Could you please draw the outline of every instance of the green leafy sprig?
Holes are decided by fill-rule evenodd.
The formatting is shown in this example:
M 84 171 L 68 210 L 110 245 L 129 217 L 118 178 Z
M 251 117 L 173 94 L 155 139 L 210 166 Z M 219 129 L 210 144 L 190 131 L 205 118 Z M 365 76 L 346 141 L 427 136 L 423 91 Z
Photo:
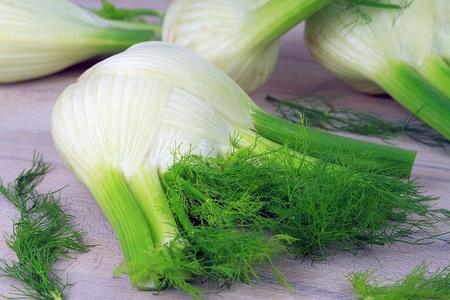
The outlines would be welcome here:
M 36 154 L 33 159 L 33 164 L 31 168 L 22 172 L 12 183 L 5 185 L 0 180 L 0 194 L 12 203 L 19 212 L 19 218 L 14 224 L 13 231 L 7 240 L 8 247 L 17 255 L 17 262 L 10 262 L 2 259 L 0 269 L 4 275 L 23 283 L 23 287 L 14 286 L 13 298 L 29 298 L 47 300 L 63 299 L 63 291 L 69 284 L 62 281 L 52 270 L 55 263 L 61 259 L 69 257 L 72 251 L 82 253 L 87 252 L 90 247 L 83 242 L 84 233 L 72 224 L 72 217 L 65 212 L 59 200 L 59 191 L 42 194 L 36 191 L 37 186 L 50 169 L 49 165 L 44 162 L 42 156 Z
M 263 154 L 254 153 L 252 149 L 245 148 L 228 155 L 224 158 L 212 158 L 206 159 L 193 156 L 187 156 L 178 161 L 163 177 L 169 200 L 181 224 L 223 224 L 256 231 L 267 230 L 273 234 L 280 234 L 293 237 L 292 250 L 301 255 L 324 257 L 330 248 L 337 248 L 355 251 L 369 244 L 387 244 L 399 241 L 414 243 L 424 243 L 426 239 L 415 240 L 414 234 L 423 233 L 432 239 L 435 223 L 448 218 L 450 214 L 446 210 L 432 209 L 431 202 L 435 198 L 424 195 L 415 181 L 406 181 L 385 175 L 382 170 L 372 171 L 360 166 L 357 162 L 360 157 L 352 159 L 346 155 L 340 166 L 327 162 L 319 161 L 311 162 L 294 156 L 285 148 Z
M 373 114 L 364 112 L 356 111 L 350 108 L 337 108 L 332 104 L 337 98 L 337 96 L 318 96 L 310 93 L 291 99 L 282 99 L 271 96 L 267 96 L 266 100 L 275 105 L 277 113 L 284 118 L 293 122 L 298 122 L 301 120 L 309 126 L 326 130 L 348 132 L 360 135 L 377 137 L 383 139 L 389 139 L 404 135 L 417 142 L 433 147 L 438 147 L 444 149 L 448 148 L 450 144 L 446 139 L 425 124 L 413 117 L 403 121 L 386 121 Z
M 142 8 L 132 9 L 119 8 L 107 0 L 102 0 L 102 7 L 97 10 L 93 10 L 96 14 L 104 18 L 112 20 L 116 20 L 138 22 L 145 22 L 145 17 L 156 17 L 161 24 L 164 17 L 164 12 L 158 10 L 152 9 L 146 9 Z
M 428 267 L 424 264 L 420 264 L 402 279 L 392 284 L 384 285 L 377 281 L 372 272 L 355 273 L 351 275 L 350 280 L 354 291 L 358 298 L 362 300 L 368 299 L 377 300 L 413 300 L 424 299 L 446 300 L 450 299 L 450 266 L 445 267 L 433 272 L 428 272 Z

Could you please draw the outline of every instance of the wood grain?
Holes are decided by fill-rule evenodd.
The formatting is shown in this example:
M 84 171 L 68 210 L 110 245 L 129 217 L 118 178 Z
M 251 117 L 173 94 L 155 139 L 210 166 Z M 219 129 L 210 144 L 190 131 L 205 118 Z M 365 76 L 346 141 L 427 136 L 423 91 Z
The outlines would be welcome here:
M 67 291 L 67 299 L 188 299 L 185 295 L 174 290 L 164 291 L 157 297 L 147 292 L 141 292 L 131 289 L 127 277 L 114 279 L 111 272 L 122 262 L 122 255 L 110 226 L 87 189 L 65 167 L 53 147 L 49 127 L 52 107 L 58 94 L 93 63 L 82 64 L 50 77 L 18 84 L 0 85 L 0 174 L 6 183 L 13 179 L 21 170 L 30 166 L 33 151 L 41 152 L 55 168 L 40 187 L 43 191 L 68 186 L 63 193 L 63 201 L 70 204 L 71 214 L 87 233 L 87 242 L 98 245 L 89 253 L 78 256 L 76 260 L 65 261 L 58 265 L 60 276 L 68 276 L 76 285 Z M 433 268 L 450 264 L 450 244 L 439 242 L 432 245 L 418 247 L 404 244 L 396 244 L 389 247 L 372 247 L 356 256 L 346 253 L 337 253 L 325 261 L 312 264 L 308 261 L 280 259 L 277 263 L 295 287 L 295 293 L 289 293 L 273 281 L 268 270 L 262 270 L 260 278 L 249 285 L 237 284 L 217 295 L 212 288 L 206 293 L 208 299 L 353 299 L 346 275 L 351 272 L 373 269 L 379 274 L 392 279 L 399 278 L 418 263 L 425 261 Z M 301 38 L 303 28 L 299 26 L 282 39 L 280 61 L 270 81 L 251 96 L 266 109 L 272 109 L 264 100 L 267 94 L 279 96 L 296 96 L 322 85 L 323 92 L 342 95 L 341 103 L 369 111 L 379 113 L 393 119 L 404 119 L 408 113 L 388 97 L 373 97 L 357 93 L 329 75 L 309 57 Z M 406 138 L 400 138 L 392 143 L 411 149 L 418 149 L 418 157 L 413 173 L 426 192 L 441 197 L 436 206 L 450 208 L 450 155 L 441 150 L 418 144 Z M 0 228 L 2 239 L 0 243 L 0 258 L 14 259 L 14 255 L 8 250 L 3 239 L 12 230 L 12 221 L 16 216 L 15 211 L 7 202 L 0 198 Z M 145 5 L 162 8 L 167 7 L 168 1 L 132 1 L 114 1 L 136 7 Z M 9 280 L 0 277 L 0 294 L 5 296 L 11 289 Z M 99 2 L 85 0 L 77 2 L 95 7 Z

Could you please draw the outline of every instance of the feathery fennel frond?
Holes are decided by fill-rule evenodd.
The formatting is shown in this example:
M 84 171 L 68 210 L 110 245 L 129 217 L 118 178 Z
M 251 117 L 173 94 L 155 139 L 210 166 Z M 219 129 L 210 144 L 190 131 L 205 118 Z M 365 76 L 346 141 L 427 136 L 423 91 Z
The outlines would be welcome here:
M 389 300 L 428 299 L 445 300 L 450 299 L 450 266 L 443 267 L 434 272 L 430 272 L 426 264 L 421 264 L 416 267 L 402 279 L 392 284 L 385 285 L 375 278 L 374 279 L 373 273 L 369 271 L 365 272 L 352 274 L 350 278 L 354 291 L 358 299 Z
M 12 234 L 7 239 L 8 246 L 17 256 L 17 262 L 1 261 L 0 269 L 3 275 L 16 280 L 21 283 L 23 287 L 13 286 L 14 290 L 12 296 L 17 298 L 26 297 L 44 300 L 55 300 L 62 299 L 64 290 L 70 284 L 66 283 L 53 272 L 53 265 L 61 259 L 69 257 L 71 252 L 83 253 L 88 251 L 90 247 L 83 242 L 84 233 L 73 225 L 72 217 L 65 212 L 65 207 L 59 202 L 59 191 L 45 193 L 43 194 L 36 191 L 36 187 L 50 170 L 50 166 L 45 163 L 41 155 L 34 155 L 32 168 L 22 172 L 12 183 L 6 185 L 0 182 L 0 194 L 16 207 L 20 215 L 19 219 L 15 221 Z

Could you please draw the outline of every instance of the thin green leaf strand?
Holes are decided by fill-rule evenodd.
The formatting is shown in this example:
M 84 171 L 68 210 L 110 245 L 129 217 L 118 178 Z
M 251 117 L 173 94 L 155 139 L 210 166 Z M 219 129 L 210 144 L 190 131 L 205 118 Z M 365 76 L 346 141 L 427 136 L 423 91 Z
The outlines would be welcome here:
M 317 258 L 324 258 L 330 249 L 337 248 L 355 252 L 369 244 L 388 244 L 398 241 L 420 244 L 434 240 L 434 223 L 449 219 L 448 211 L 435 209 L 430 206 L 433 198 L 422 194 L 418 185 L 412 181 L 406 181 L 384 175 L 382 171 L 371 171 L 360 166 L 356 159 L 352 160 L 346 156 L 340 167 L 330 163 L 318 161 L 314 163 L 305 162 L 294 157 L 285 148 L 275 152 L 260 154 L 255 153 L 250 149 L 242 149 L 223 158 L 214 158 L 206 159 L 193 156 L 187 156 L 179 160 L 162 178 L 170 203 L 181 224 L 192 224 L 196 226 L 224 224 L 230 227 L 259 232 L 266 229 L 272 234 L 281 234 L 293 238 L 290 249 L 297 254 Z M 413 238 L 419 233 L 426 238 Z
M 386 285 L 382 284 L 373 277 L 373 272 L 369 271 L 365 272 L 352 274 L 350 280 L 354 291 L 358 299 L 389 300 L 406 300 L 425 299 L 446 300 L 450 299 L 450 266 L 439 269 L 432 273 L 428 271 L 428 267 L 424 264 L 420 264 L 402 279 L 392 284 Z
M 367 24 L 372 20 L 370 14 L 365 10 L 372 8 L 378 9 L 399 10 L 400 12 L 406 8 L 411 4 L 413 0 L 405 0 L 397 1 L 400 3 L 394 3 L 390 0 L 337 0 L 334 4 L 338 8 L 352 11 L 357 18 L 353 21 L 349 23 L 349 25 L 362 24 Z
M 271 96 L 267 96 L 266 100 L 275 105 L 277 114 L 286 119 L 298 123 L 300 120 L 309 126 L 327 130 L 348 132 L 360 135 L 377 137 L 383 139 L 389 139 L 404 135 L 417 142 L 433 147 L 438 147 L 446 150 L 450 144 L 446 139 L 422 122 L 412 117 L 406 120 L 397 122 L 384 120 L 374 114 L 357 111 L 350 108 L 345 108 L 339 109 L 334 106 L 333 102 L 338 96 L 319 96 L 312 94 L 306 94 L 304 95 L 290 99 L 283 99 Z

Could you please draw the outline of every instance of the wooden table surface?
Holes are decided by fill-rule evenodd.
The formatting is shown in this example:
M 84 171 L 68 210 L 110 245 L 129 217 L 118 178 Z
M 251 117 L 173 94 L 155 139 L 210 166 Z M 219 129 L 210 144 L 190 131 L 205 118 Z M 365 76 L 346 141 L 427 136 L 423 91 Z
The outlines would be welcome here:
M 76 284 L 67 291 L 67 299 L 188 299 L 185 295 L 172 289 L 162 292 L 157 298 L 150 293 L 131 289 L 127 277 L 113 278 L 112 272 L 123 260 L 116 238 L 110 226 L 87 189 L 65 167 L 53 146 L 50 133 L 50 119 L 52 107 L 59 93 L 93 63 L 85 63 L 50 77 L 18 84 L 0 85 L 0 175 L 5 182 L 12 181 L 21 170 L 30 166 L 34 150 L 44 154 L 46 160 L 53 165 L 54 170 L 39 187 L 44 191 L 67 186 L 63 192 L 63 203 L 70 203 L 70 210 L 76 221 L 87 233 L 87 243 L 99 245 L 86 254 L 80 255 L 75 259 L 62 262 L 58 265 L 59 274 Z M 267 271 L 262 270 L 260 278 L 249 285 L 236 283 L 229 289 L 217 294 L 212 291 L 206 294 L 207 299 L 354 299 L 346 277 L 349 273 L 371 269 L 376 270 L 379 275 L 392 279 L 399 278 L 419 262 L 426 262 L 433 268 L 450 264 L 450 244 L 440 242 L 427 246 L 414 246 L 403 244 L 396 244 L 389 247 L 372 247 L 356 256 L 341 252 L 329 257 L 325 262 L 314 262 L 281 258 L 277 263 L 296 289 L 292 294 L 276 284 Z M 267 94 L 278 96 L 298 96 L 321 85 L 323 93 L 342 95 L 340 104 L 349 105 L 362 110 L 378 113 L 392 119 L 404 119 L 408 114 L 402 107 L 387 97 L 373 97 L 359 94 L 332 77 L 310 58 L 302 41 L 302 27 L 300 26 L 282 39 L 280 61 L 270 81 L 251 96 L 263 107 L 271 109 L 264 99 Z M 421 145 L 406 138 L 399 138 L 392 143 L 419 151 L 413 174 L 426 192 L 441 197 L 436 206 L 450 209 L 450 154 L 442 150 Z M 14 259 L 14 254 L 6 247 L 4 237 L 11 232 L 13 221 L 17 215 L 11 205 L 0 199 L 0 258 Z M 169 1 L 117 0 L 114 3 L 125 3 L 130 6 L 148 6 L 165 8 Z M 0 295 L 4 295 L 11 291 L 10 285 L 12 281 L 0 277 Z M 96 0 L 77 1 L 90 6 L 99 5 Z

